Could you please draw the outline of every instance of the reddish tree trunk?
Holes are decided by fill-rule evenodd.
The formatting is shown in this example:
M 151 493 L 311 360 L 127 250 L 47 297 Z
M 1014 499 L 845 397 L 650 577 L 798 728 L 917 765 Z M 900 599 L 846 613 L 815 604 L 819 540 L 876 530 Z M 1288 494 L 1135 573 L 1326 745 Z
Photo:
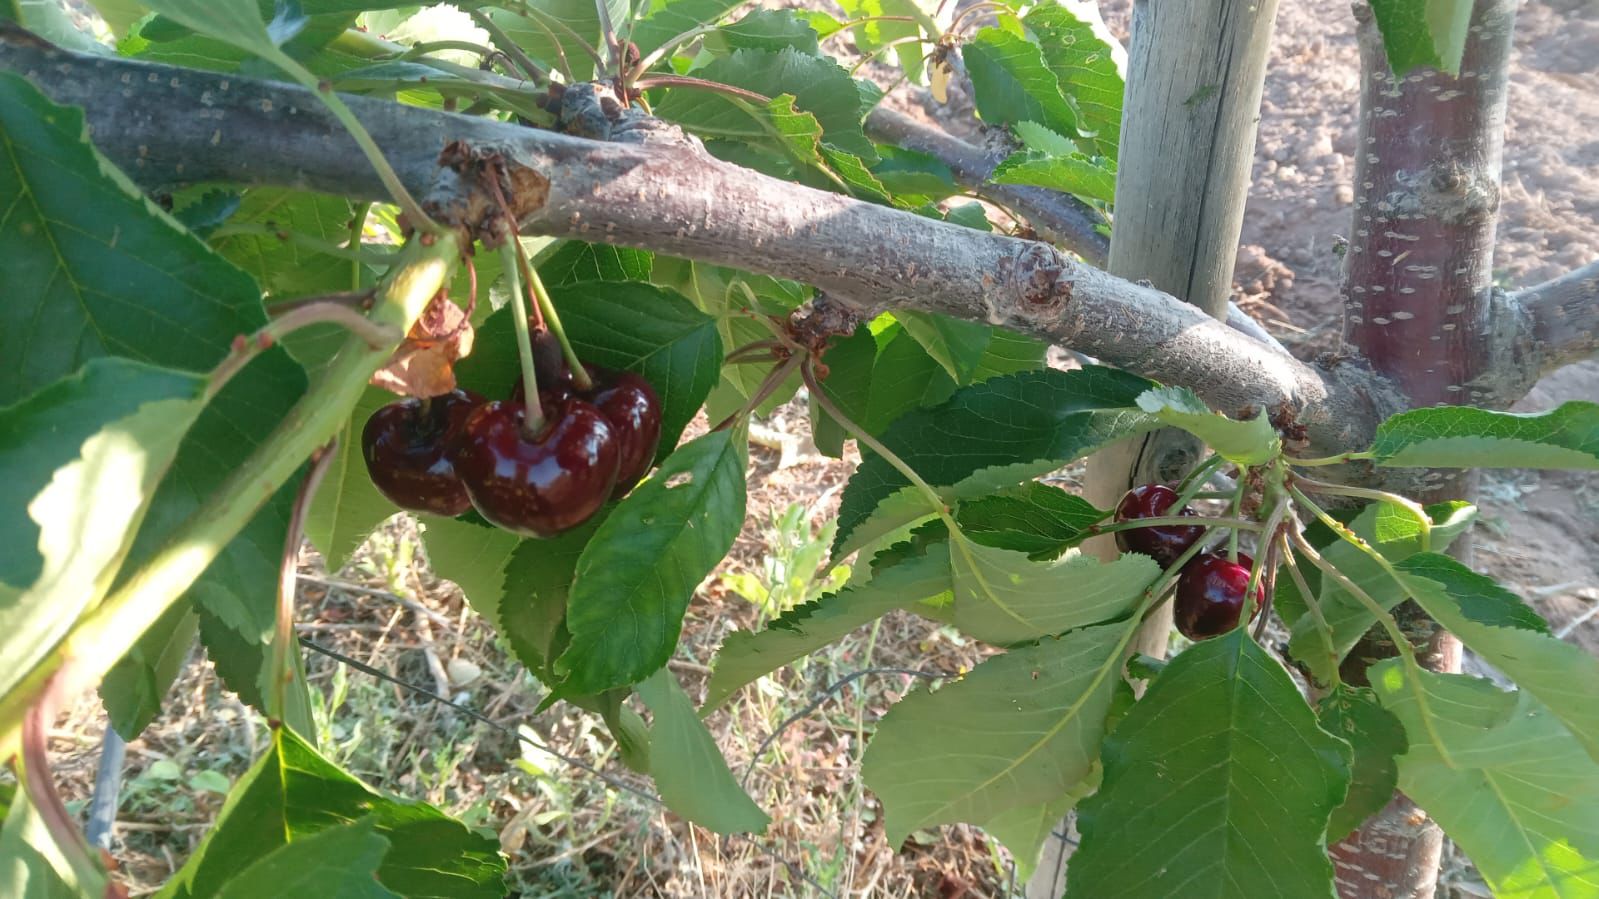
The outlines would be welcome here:
M 1495 364 L 1489 340 L 1494 330 L 1492 268 L 1499 195 L 1509 55 L 1516 0 L 1478 0 L 1459 77 L 1428 69 L 1411 71 L 1401 79 L 1392 73 L 1369 8 L 1358 7 L 1363 84 L 1356 156 L 1356 208 L 1346 263 L 1344 340 L 1378 371 L 1391 378 L 1414 406 L 1462 403 L 1498 405 L 1485 373 Z M 1433 897 L 1443 840 L 1440 828 L 1401 794 L 1388 807 L 1332 850 L 1341 897 Z M 1432 670 L 1459 671 L 1460 644 L 1409 604 L 1398 609 L 1399 621 Z M 1471 499 L 1475 484 L 1469 473 L 1432 473 L 1422 500 Z M 1351 656 L 1345 672 L 1358 679 L 1371 660 L 1394 652 L 1374 633 Z M 1462 538 L 1457 554 L 1469 558 L 1469 540 Z

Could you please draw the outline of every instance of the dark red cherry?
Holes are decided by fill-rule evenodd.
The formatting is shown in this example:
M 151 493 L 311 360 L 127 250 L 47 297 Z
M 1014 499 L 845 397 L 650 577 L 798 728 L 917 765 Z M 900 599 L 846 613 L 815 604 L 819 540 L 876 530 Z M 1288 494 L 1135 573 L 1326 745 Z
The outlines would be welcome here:
M 470 509 L 470 501 L 453 467 L 450 454 L 470 414 L 484 399 L 467 391 L 457 390 L 428 400 L 410 398 L 391 403 L 373 413 L 364 426 L 362 436 L 363 455 L 371 481 L 384 496 L 401 509 L 453 517 Z
M 1182 634 L 1192 640 L 1204 640 L 1229 632 L 1238 624 L 1244 606 L 1253 560 L 1240 552 L 1235 563 L 1224 556 L 1208 552 L 1199 554 L 1186 563 L 1178 579 L 1174 615 L 1176 626 Z M 1257 582 L 1254 600 L 1249 617 L 1253 619 L 1264 603 L 1264 585 Z
M 618 478 L 612 496 L 618 499 L 631 490 L 652 466 L 661 435 L 661 409 L 659 399 L 648 382 L 639 375 L 629 372 L 614 372 L 588 365 L 595 389 L 583 396 L 607 418 L 617 435 L 620 457 Z
M 531 439 L 522 432 L 524 408 L 520 403 L 492 402 L 480 406 L 467 421 L 454 457 L 455 468 L 473 505 L 483 517 L 495 525 L 526 536 L 548 537 L 577 526 L 593 515 L 609 497 L 617 477 L 619 453 L 614 431 L 601 413 L 586 402 L 573 400 L 544 408 L 547 419 L 544 431 Z
M 1163 567 L 1169 566 L 1203 536 L 1204 528 L 1198 525 L 1160 525 L 1114 532 L 1118 545 L 1124 552 L 1136 552 L 1149 555 Z M 1196 515 L 1186 504 L 1175 512 L 1172 508 L 1180 497 L 1172 488 L 1157 484 L 1145 484 L 1129 490 L 1117 505 L 1114 519 L 1117 523 L 1153 518 Z

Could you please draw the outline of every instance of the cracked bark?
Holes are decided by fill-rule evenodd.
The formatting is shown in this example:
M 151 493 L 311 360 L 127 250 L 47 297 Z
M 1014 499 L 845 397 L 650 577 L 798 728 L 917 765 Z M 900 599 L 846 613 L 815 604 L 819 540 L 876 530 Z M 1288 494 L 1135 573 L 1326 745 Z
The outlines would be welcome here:
M 1524 334 L 1525 316 L 1509 315 L 1491 280 L 1499 195 L 1509 55 L 1516 0 L 1476 0 L 1460 76 L 1417 69 L 1400 78 L 1391 72 L 1370 7 L 1357 7 L 1362 76 L 1353 233 L 1346 258 L 1344 340 L 1394 381 L 1412 406 L 1467 403 L 1502 408 L 1522 394 L 1540 367 Z M 1375 895 L 1427 899 L 1434 895 L 1443 839 L 1442 830 L 1406 797 L 1397 793 L 1392 803 L 1332 849 L 1338 890 L 1347 899 Z M 1407 602 L 1395 614 L 1425 666 L 1435 671 L 1459 671 L 1461 648 L 1458 641 Z M 1415 498 L 1425 502 L 1475 497 L 1474 472 L 1433 471 L 1426 473 Z M 1359 683 L 1369 662 L 1394 653 L 1383 637 L 1369 633 L 1343 667 Z M 1457 540 L 1453 554 L 1470 564 L 1469 534 Z

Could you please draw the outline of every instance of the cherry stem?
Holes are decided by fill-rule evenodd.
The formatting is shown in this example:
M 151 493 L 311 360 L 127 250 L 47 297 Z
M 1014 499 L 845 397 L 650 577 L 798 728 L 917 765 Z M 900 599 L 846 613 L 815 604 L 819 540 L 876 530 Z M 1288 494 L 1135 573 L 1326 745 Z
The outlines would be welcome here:
M 1191 516 L 1164 516 L 1134 519 L 1123 522 L 1091 525 L 1085 531 L 1096 535 L 1148 527 L 1177 526 L 1223 527 L 1235 530 L 1259 532 L 1263 529 L 1259 522 L 1243 518 L 1235 518 Z
M 471 10 L 470 15 L 474 22 L 487 33 L 494 47 L 517 65 L 528 79 L 535 82 L 549 80 L 549 74 L 525 53 L 519 45 L 488 15 L 481 10 Z M 570 82 L 570 71 L 566 73 Z
M 1179 495 L 1178 506 L 1184 504 L 1202 490 L 1209 479 L 1210 474 L 1225 464 L 1226 460 L 1218 454 L 1213 454 L 1190 470 L 1179 483 L 1175 489 Z
M 941 496 L 910 466 L 841 410 L 827 394 L 816 378 L 812 367 L 807 359 L 800 369 L 802 378 L 813 399 L 852 436 L 860 443 L 879 455 L 900 473 L 927 498 L 933 510 L 947 525 L 952 535 L 960 533 L 959 527 Z
M 252 335 L 236 337 L 233 350 L 213 371 L 204 396 L 206 402 L 216 396 L 236 374 L 258 355 L 274 346 L 285 335 L 313 324 L 328 323 L 340 325 L 375 349 L 394 345 L 401 339 L 392 328 L 372 321 L 341 302 L 318 300 L 299 305 L 276 317 Z
M 371 203 L 356 203 L 350 226 L 349 249 L 359 252 L 362 245 L 362 239 L 364 235 L 365 224 L 371 207 Z M 351 271 L 351 291 L 360 291 L 362 278 L 362 259 L 358 258 L 352 260 Z
M 1329 466 L 1343 464 L 1353 461 L 1368 460 L 1372 458 L 1374 454 L 1369 451 L 1353 451 L 1326 457 L 1305 458 L 1285 457 L 1290 465 L 1298 467 L 1310 467 Z
M 571 372 L 574 387 L 580 392 L 585 392 L 593 389 L 593 382 L 574 350 L 565 332 L 555 306 L 535 268 L 529 263 L 524 254 L 518 253 L 520 265 L 542 315 L 543 323 L 556 338 Z
M 1295 483 L 1310 492 L 1364 499 L 1399 506 L 1411 512 L 1423 525 L 1420 535 L 1420 547 L 1423 552 L 1430 551 L 1431 519 L 1425 509 L 1420 503 L 1398 494 L 1378 489 L 1328 483 L 1297 475 L 1294 479 Z
M 304 537 L 304 524 L 317 489 L 333 460 L 339 443 L 336 437 L 311 454 L 311 463 L 299 487 L 293 504 L 280 562 L 275 629 L 269 675 L 271 686 L 267 713 L 279 724 L 287 720 L 287 691 L 297 672 L 295 661 L 298 645 L 294 632 L 294 613 L 299 549 Z
M 511 301 L 513 305 L 513 321 L 523 382 L 525 410 L 521 428 L 523 435 L 531 441 L 544 429 L 544 414 L 539 397 L 526 306 L 523 296 L 518 262 L 521 256 L 521 245 L 513 232 L 505 240 L 500 249 L 506 276 L 509 282 Z
M 1259 613 L 1260 621 L 1253 636 L 1258 640 L 1263 632 L 1264 624 L 1273 604 L 1275 583 L 1275 554 L 1274 537 L 1289 511 L 1289 501 L 1283 496 L 1276 504 L 1260 532 L 1262 536 L 1257 544 L 1255 560 L 1245 592 L 1246 607 L 1253 600 L 1258 586 L 1262 585 L 1264 579 L 1265 604 Z
M 761 351 L 767 351 L 774 350 L 781 345 L 776 339 L 751 342 L 736 348 L 725 355 L 723 364 L 735 364 L 747 356 L 764 359 L 769 356 L 756 356 Z
M 1247 487 L 1247 467 L 1240 466 L 1238 474 L 1238 481 L 1231 504 L 1231 512 L 1234 517 L 1240 517 L 1242 504 Z M 1228 555 L 1229 561 L 1236 562 L 1238 553 L 1238 532 L 1235 528 L 1229 535 L 1228 542 Z
M 1276 537 L 1276 542 L 1281 551 L 1281 556 L 1309 613 L 1316 625 L 1317 632 L 1328 659 L 1329 665 L 1333 673 L 1333 685 L 1341 683 L 1337 654 L 1334 645 L 1331 628 L 1322 610 L 1319 598 L 1309 585 L 1299 566 L 1290 542 L 1289 530 L 1297 527 L 1297 521 L 1290 519 Z
M 802 363 L 804 357 L 794 356 L 772 370 L 762 382 L 746 403 L 712 428 L 712 432 L 724 430 L 737 421 L 744 419 L 755 412 Z
M 717 93 L 760 104 L 764 106 L 770 102 L 771 98 L 755 92 L 733 86 L 698 78 L 687 76 L 657 74 L 641 78 L 634 83 L 634 87 L 639 90 L 645 90 L 657 87 L 677 87 L 702 90 Z

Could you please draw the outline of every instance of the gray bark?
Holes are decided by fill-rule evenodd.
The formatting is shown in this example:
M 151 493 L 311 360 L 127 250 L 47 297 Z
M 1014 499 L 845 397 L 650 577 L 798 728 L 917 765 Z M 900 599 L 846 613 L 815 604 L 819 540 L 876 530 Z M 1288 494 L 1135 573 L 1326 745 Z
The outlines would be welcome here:
M 1324 368 L 1274 353 L 1169 295 L 1074 261 L 1049 245 L 980 232 L 774 179 L 716 160 L 678 130 L 654 120 L 624 116 L 604 142 L 351 96 L 349 103 L 410 189 L 469 218 L 488 214 L 485 197 L 435 164 L 440 150 L 454 139 L 501 153 L 510 164 L 515 208 L 524 231 L 643 248 L 810 283 L 863 311 L 913 308 L 1012 327 L 1163 382 L 1192 387 L 1214 407 L 1234 415 L 1265 411 L 1303 426 L 1316 452 L 1364 447 L 1378 420 L 1398 409 L 1383 383 L 1345 360 Z M 382 187 L 349 138 L 311 94 L 291 85 L 60 51 L 13 29 L 0 29 L 0 69 L 23 73 L 58 102 L 84 107 L 91 135 L 100 150 L 147 188 L 207 181 L 288 186 L 368 199 L 382 198 Z
M 1599 350 L 1599 260 L 1565 275 L 1511 295 L 1507 300 L 1510 306 L 1523 320 L 1531 341 L 1533 359 L 1528 360 L 1527 371 L 1542 375 L 1568 364 L 1594 356 Z

